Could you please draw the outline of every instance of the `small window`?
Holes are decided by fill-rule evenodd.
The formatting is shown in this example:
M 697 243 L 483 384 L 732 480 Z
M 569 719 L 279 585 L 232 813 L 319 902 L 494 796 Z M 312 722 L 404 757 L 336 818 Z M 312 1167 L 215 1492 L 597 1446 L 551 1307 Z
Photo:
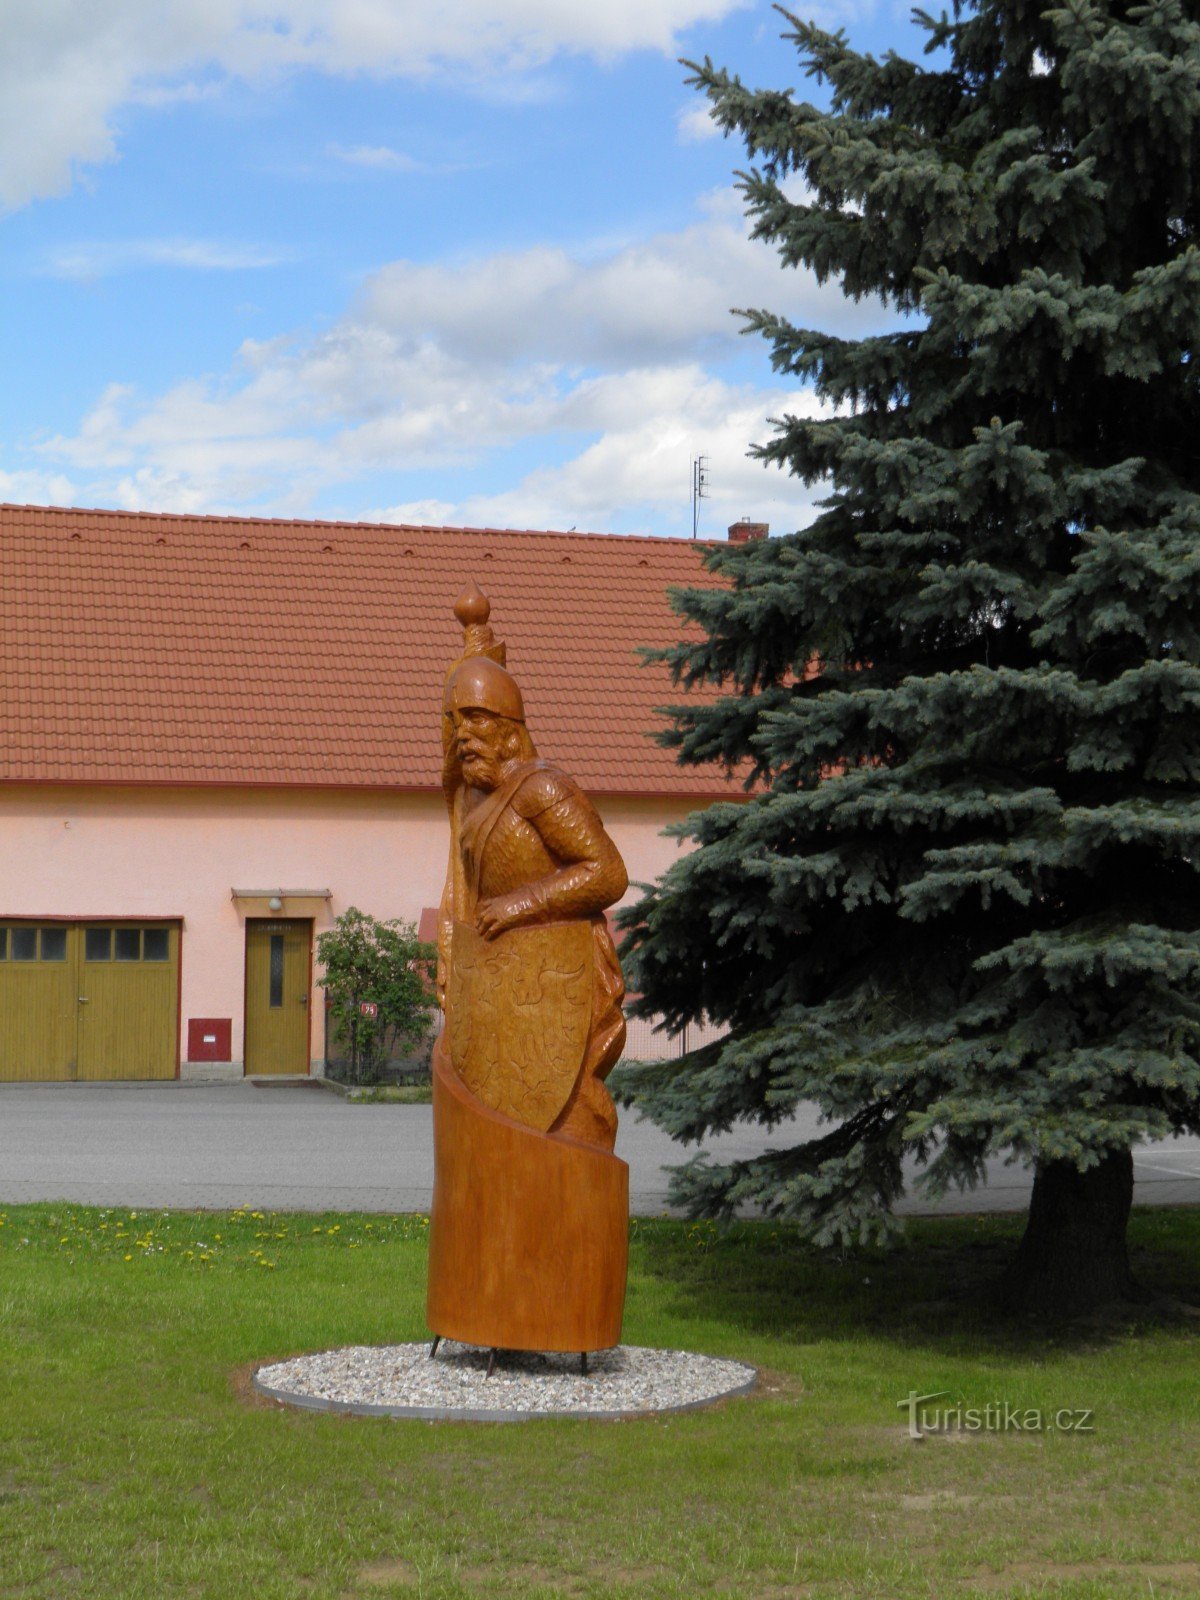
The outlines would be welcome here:
M 94 927 L 86 929 L 85 938 L 85 959 L 90 962 L 108 962 L 111 958 L 111 943 L 112 929 L 105 927 Z
M 143 961 L 166 962 L 169 958 L 169 931 L 165 928 L 146 928 L 143 932 Z
M 6 960 L 8 952 L 8 929 L 4 927 L 0 927 L 0 961 Z
M 269 1007 L 274 1008 L 281 1008 L 283 1003 L 284 938 L 283 934 L 271 934 L 270 939 L 269 976 Z
M 140 928 L 117 927 L 114 931 L 114 959 L 119 962 L 135 962 L 140 960 L 141 934 Z
M 67 932 L 66 928 L 41 928 L 40 933 L 40 952 L 42 961 L 54 962 L 65 961 Z
M 31 962 L 37 959 L 37 929 L 29 927 L 15 927 L 11 930 L 12 948 L 12 958 L 15 961 Z

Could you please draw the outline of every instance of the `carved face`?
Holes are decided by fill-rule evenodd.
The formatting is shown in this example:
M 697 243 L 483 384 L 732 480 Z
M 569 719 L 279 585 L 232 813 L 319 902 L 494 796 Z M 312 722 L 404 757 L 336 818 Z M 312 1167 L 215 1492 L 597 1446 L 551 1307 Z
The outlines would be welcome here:
M 488 791 L 494 790 L 502 782 L 502 764 L 519 752 L 519 724 L 481 708 L 454 709 L 452 715 L 456 753 L 461 765 L 465 781 L 473 787 Z

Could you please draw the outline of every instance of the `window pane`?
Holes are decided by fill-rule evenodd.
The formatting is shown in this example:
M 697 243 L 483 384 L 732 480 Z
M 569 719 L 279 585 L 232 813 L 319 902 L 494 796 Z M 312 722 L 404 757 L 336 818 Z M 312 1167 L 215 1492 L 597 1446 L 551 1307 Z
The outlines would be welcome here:
M 35 961 L 37 953 L 37 928 L 16 927 L 11 930 L 12 948 L 12 960 L 17 961 Z
M 140 957 L 141 929 L 137 928 L 127 928 L 122 927 L 114 929 L 114 959 L 118 961 L 138 961 Z
M 8 951 L 8 928 L 0 928 L 0 960 L 6 960 Z
M 148 961 L 167 961 L 169 956 L 169 930 L 162 928 L 148 928 L 143 931 L 143 960 Z
M 54 962 L 66 960 L 66 928 L 42 928 L 41 933 L 41 960 Z
M 85 960 L 90 961 L 107 961 L 111 959 L 111 928 L 87 928 L 85 935 Z
M 284 935 L 280 934 L 271 934 L 270 939 L 269 997 L 270 1008 L 282 1007 L 283 1002 Z

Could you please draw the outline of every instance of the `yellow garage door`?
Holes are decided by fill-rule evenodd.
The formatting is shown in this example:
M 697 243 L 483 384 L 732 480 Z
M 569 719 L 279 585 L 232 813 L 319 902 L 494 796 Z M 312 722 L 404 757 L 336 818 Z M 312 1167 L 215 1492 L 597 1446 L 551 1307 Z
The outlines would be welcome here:
M 0 1079 L 32 1081 L 174 1078 L 177 1064 L 179 927 L 171 924 L 37 924 L 12 922 L 0 925 Z

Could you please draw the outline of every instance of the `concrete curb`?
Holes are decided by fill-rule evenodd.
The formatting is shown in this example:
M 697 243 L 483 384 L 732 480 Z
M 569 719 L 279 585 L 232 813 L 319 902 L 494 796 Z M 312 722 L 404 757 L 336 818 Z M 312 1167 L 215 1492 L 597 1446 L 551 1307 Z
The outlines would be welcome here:
M 324 1077 L 314 1079 L 322 1087 L 344 1099 L 349 1098 L 349 1087 L 335 1080 Z
M 258 1371 L 273 1362 L 265 1361 L 253 1370 L 252 1385 L 256 1392 L 293 1408 L 344 1415 L 370 1416 L 404 1420 L 499 1423 L 570 1419 L 584 1421 L 631 1421 L 706 1409 L 724 1400 L 750 1393 L 758 1384 L 757 1368 L 745 1383 L 700 1400 L 653 1408 L 604 1411 L 569 1409 L 537 1411 L 493 1410 L 473 1408 L 397 1407 L 332 1401 L 273 1388 L 259 1381 Z

